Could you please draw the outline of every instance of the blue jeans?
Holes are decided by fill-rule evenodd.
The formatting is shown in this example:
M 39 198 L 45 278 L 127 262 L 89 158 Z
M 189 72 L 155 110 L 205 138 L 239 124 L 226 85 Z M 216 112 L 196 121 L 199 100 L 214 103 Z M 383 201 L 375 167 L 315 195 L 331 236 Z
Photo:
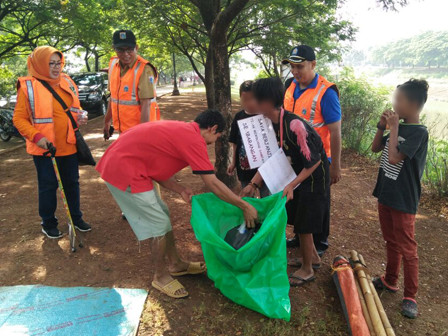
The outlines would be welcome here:
M 55 213 L 57 206 L 57 194 L 58 184 L 51 159 L 50 157 L 40 156 L 33 156 L 34 163 L 36 167 L 38 180 L 39 208 L 39 214 L 42 219 L 42 225 L 45 229 L 49 229 L 57 227 L 58 223 Z M 79 169 L 78 158 L 77 153 L 67 156 L 56 157 L 56 160 L 61 178 L 67 201 L 74 224 L 82 222 L 82 213 L 80 209 Z

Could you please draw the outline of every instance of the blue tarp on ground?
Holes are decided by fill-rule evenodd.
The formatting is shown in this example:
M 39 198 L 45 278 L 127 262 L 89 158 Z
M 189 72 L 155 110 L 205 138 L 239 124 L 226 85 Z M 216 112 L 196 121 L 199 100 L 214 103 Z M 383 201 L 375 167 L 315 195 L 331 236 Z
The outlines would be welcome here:
M 98 288 L 80 287 L 66 288 L 30 285 L 23 286 L 0 287 L 0 335 L 16 336 L 21 335 L 52 335 L 56 336 L 69 335 L 129 336 L 136 334 L 140 318 L 148 291 L 140 289 Z

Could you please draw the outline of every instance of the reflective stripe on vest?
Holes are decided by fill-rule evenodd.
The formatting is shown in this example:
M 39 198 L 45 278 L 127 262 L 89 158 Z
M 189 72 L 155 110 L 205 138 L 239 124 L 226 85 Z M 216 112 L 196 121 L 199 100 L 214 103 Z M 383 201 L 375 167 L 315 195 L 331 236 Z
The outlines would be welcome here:
M 109 74 L 112 74 L 113 67 L 114 67 L 118 60 L 118 58 L 117 58 L 113 60 L 110 66 L 109 70 Z
M 314 123 L 315 114 L 317 103 L 318 100 L 322 91 L 325 87 L 325 86 L 326 85 L 322 84 L 317 93 L 313 99 L 311 108 L 310 112 L 310 116 L 309 123 L 314 127 L 322 127 L 324 123 L 322 123 L 322 126 L 315 126 Z
M 36 124 L 42 124 L 49 123 L 53 123 L 53 118 L 33 118 L 33 122 Z
M 135 67 L 133 80 L 133 84 L 132 97 L 132 101 L 135 101 L 136 99 L 136 77 L 139 69 L 142 63 L 138 62 L 137 66 Z
M 140 102 L 136 100 L 118 100 L 114 98 L 111 98 L 111 101 L 116 104 L 121 105 L 125 105 L 129 106 L 136 105 L 140 105 Z
M 26 80 L 27 89 L 28 93 L 29 101 L 31 107 L 32 113 L 32 117 L 34 121 L 35 118 L 35 107 L 34 92 L 31 80 Z
M 68 83 L 70 88 L 75 95 L 78 96 L 77 92 L 74 86 L 73 85 L 73 84 L 67 77 L 63 76 L 63 77 L 67 82 Z

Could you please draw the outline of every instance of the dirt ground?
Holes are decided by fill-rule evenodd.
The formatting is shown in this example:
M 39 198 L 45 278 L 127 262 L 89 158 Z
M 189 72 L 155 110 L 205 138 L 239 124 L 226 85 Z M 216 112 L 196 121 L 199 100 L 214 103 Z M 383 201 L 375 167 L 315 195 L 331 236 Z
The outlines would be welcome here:
M 377 165 L 351 153 L 343 152 L 343 180 L 333 188 L 331 247 L 323 259 L 325 267 L 317 272 L 317 281 L 303 288 L 292 288 L 290 294 L 292 309 L 292 322 L 270 320 L 259 314 L 237 305 L 225 298 L 205 275 L 186 277 L 180 279 L 190 293 L 190 297 L 183 300 L 176 300 L 165 297 L 150 286 L 153 273 L 148 242 L 142 242 L 140 253 L 136 239 L 127 223 L 121 219 L 120 211 L 97 172 L 91 167 L 81 167 L 81 198 L 85 220 L 92 224 L 93 231 L 83 235 L 87 246 L 72 255 L 69 250 L 67 238 L 56 241 L 45 239 L 40 231 L 37 203 L 37 185 L 35 167 L 23 148 L 0 156 L 0 284 L 4 286 L 34 284 L 57 286 L 126 287 L 148 289 L 149 293 L 141 321 L 138 335 L 347 335 L 347 329 L 335 288 L 330 275 L 330 264 L 334 257 L 354 249 L 363 254 L 372 274 L 381 273 L 385 267 L 385 252 L 377 218 L 376 201 L 371 195 L 375 180 Z M 425 203 L 418 217 L 417 226 L 420 260 L 420 290 L 418 296 L 421 315 L 415 322 L 402 318 L 399 311 L 402 294 L 382 294 L 382 300 L 397 335 L 448 335 L 448 298 L 446 285 L 448 277 L 447 258 L 448 222 L 445 216 L 434 209 L 442 209 L 431 200 Z M 191 210 L 189 206 L 182 203 L 179 196 L 163 190 L 163 197 L 170 208 L 177 244 L 183 257 L 189 260 L 203 260 L 200 243 L 196 240 L 189 221 Z M 164 119 L 191 121 L 198 112 L 206 107 L 204 94 L 192 93 L 176 97 L 165 96 L 159 101 Z M 98 160 L 110 144 L 102 139 L 102 119 L 90 121 L 82 132 Z M 197 194 L 205 191 L 199 178 L 191 174 L 188 168 L 176 175 L 177 180 L 191 186 Z M 57 209 L 60 223 L 66 222 L 62 206 Z M 213 148 L 210 148 L 210 158 L 214 158 Z M 298 251 L 292 250 L 287 253 L 294 256 Z M 62 231 L 67 231 L 66 225 L 61 225 Z

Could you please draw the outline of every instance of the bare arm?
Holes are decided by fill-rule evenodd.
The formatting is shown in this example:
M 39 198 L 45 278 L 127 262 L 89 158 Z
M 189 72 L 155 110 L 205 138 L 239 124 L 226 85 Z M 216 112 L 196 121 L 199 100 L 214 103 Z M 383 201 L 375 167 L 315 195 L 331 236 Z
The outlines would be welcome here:
M 305 180 L 318 168 L 321 163 L 320 159 L 315 165 L 310 168 L 305 168 L 301 170 L 301 171 L 293 181 L 287 186 L 285 188 L 283 192 L 283 197 L 287 196 L 287 201 L 293 199 L 293 193 L 295 188 Z
M 236 151 L 237 145 L 232 143 L 232 150 L 233 152 L 232 157 L 232 161 L 230 165 L 227 170 L 228 175 L 232 175 L 235 169 L 236 165 Z
M 342 146 L 341 135 L 341 121 L 328 124 L 330 134 L 331 160 L 330 171 L 331 184 L 336 184 L 341 178 L 341 150 Z
M 194 194 L 192 190 L 190 188 L 182 186 L 182 185 L 176 182 L 172 178 L 165 181 L 157 181 L 161 186 L 171 191 L 178 193 L 182 197 L 185 202 L 190 203 L 191 203 L 191 198 Z
M 377 153 L 383 150 L 384 146 L 382 142 L 384 133 L 383 129 L 378 128 L 378 129 L 372 144 L 372 152 Z M 387 125 L 386 116 L 386 112 L 388 111 L 385 111 L 381 116 L 379 121 L 378 126 L 385 129 Z
M 104 127 L 103 132 L 105 141 L 106 140 L 110 138 L 110 136 L 109 132 L 110 128 L 112 119 L 112 113 L 111 102 L 110 98 L 108 102 L 108 106 L 106 115 L 104 117 Z
M 245 220 L 248 227 L 255 227 L 255 222 L 258 218 L 258 214 L 256 209 L 248 203 L 237 196 L 223 183 L 213 174 L 208 174 L 206 175 L 201 175 L 201 177 L 207 187 L 218 197 L 222 200 L 226 202 L 236 206 L 242 210 L 243 210 Z
M 388 114 L 386 115 L 387 121 L 390 127 L 389 145 L 388 150 L 388 159 L 389 163 L 393 165 L 397 164 L 406 158 L 407 156 L 399 151 L 398 146 L 398 133 L 399 119 L 398 115 L 394 112 L 388 110 Z
M 142 99 L 140 100 L 141 106 L 141 118 L 140 123 L 142 123 L 149 122 L 150 118 L 150 111 L 151 99 Z

